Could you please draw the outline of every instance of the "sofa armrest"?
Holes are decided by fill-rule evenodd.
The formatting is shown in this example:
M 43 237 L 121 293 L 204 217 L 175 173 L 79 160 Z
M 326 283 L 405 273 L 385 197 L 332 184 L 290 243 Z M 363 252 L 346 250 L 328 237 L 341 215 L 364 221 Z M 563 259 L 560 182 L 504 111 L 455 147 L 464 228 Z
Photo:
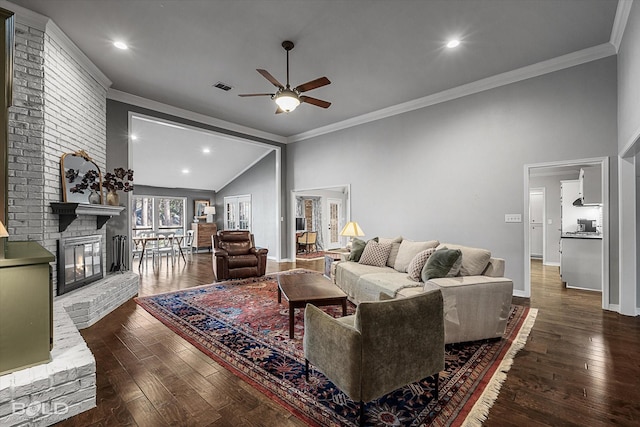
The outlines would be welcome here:
M 215 248 L 213 251 L 213 256 L 216 257 L 222 257 L 226 258 L 229 256 L 227 251 L 223 249 Z
M 335 319 L 320 309 L 307 303 L 304 314 L 304 330 L 303 345 L 305 358 L 320 371 L 333 380 L 338 387 L 353 398 L 359 398 L 360 393 L 361 373 L 362 341 L 361 334 L 347 322 Z
M 497 258 L 491 257 L 487 266 L 482 274 L 482 275 L 486 276 L 495 277 L 504 277 L 505 265 L 505 260 L 501 258 Z

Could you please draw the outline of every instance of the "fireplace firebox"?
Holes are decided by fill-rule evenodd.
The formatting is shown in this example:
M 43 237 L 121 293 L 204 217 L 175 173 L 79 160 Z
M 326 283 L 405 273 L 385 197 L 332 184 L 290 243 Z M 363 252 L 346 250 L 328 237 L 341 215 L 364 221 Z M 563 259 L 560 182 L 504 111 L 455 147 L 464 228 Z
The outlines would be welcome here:
M 102 278 L 103 278 L 102 253 L 102 235 L 91 235 L 87 236 L 62 238 L 58 241 L 58 273 L 57 294 L 61 295 L 87 285 Z

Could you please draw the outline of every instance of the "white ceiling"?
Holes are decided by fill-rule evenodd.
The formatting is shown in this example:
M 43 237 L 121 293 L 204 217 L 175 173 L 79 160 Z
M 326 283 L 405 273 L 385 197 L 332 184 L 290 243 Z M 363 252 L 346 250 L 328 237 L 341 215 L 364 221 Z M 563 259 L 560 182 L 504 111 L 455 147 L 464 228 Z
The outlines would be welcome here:
M 112 82 L 113 89 L 292 140 L 298 135 L 500 74 L 608 43 L 611 37 L 617 5 L 615 0 L 214 0 L 14 0 L 17 4 L 51 18 L 82 51 Z M 283 83 L 286 79 L 285 52 L 281 46 L 282 40 L 292 40 L 296 45 L 289 55 L 292 87 L 324 75 L 332 81 L 330 85 L 306 93 L 311 96 L 333 102 L 327 110 L 304 103 L 292 113 L 275 115 L 275 104 L 268 97 L 240 98 L 239 93 L 272 92 L 275 88 L 255 70 L 262 67 Z M 128 51 L 116 50 L 111 43 L 118 38 L 131 45 Z M 457 49 L 447 49 L 443 45 L 454 36 L 463 41 Z M 233 87 L 228 93 L 212 87 L 219 80 Z M 185 144 L 181 149 L 192 150 L 191 158 L 199 155 L 196 147 Z M 138 180 L 140 166 L 134 165 Z

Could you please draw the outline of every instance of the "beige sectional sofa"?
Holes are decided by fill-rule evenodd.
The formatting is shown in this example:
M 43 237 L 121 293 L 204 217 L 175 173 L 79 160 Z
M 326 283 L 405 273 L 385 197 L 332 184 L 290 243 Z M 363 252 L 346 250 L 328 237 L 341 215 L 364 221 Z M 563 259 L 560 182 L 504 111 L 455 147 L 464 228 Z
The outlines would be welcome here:
M 458 275 L 452 277 L 432 278 L 425 283 L 412 280 L 406 272 L 406 250 L 403 262 L 397 257 L 401 238 L 380 240 L 393 241 L 393 248 L 386 265 L 381 267 L 348 261 L 348 254 L 332 266 L 332 278 L 335 284 L 345 292 L 353 302 L 374 301 L 382 299 L 407 297 L 431 289 L 441 289 L 444 302 L 445 343 L 453 343 L 502 337 L 505 329 L 512 299 L 513 283 L 510 279 L 503 277 L 505 265 L 503 259 L 492 257 L 488 250 L 446 243 L 441 245 L 438 241 L 423 242 L 426 247 L 458 249 L 462 252 L 462 261 Z

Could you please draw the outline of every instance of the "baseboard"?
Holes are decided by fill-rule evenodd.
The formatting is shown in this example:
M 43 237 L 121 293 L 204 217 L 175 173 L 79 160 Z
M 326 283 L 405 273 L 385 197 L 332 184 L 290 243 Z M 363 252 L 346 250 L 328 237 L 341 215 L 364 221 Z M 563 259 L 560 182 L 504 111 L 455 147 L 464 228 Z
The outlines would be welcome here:
M 566 288 L 569 289 L 581 290 L 588 291 L 597 292 L 601 293 L 603 291 L 601 290 L 588 288 L 572 286 L 566 285 Z
M 619 313 L 620 313 L 620 305 L 618 304 L 609 304 L 608 309 L 608 310 L 613 311 Z M 636 313 L 638 313 L 638 309 L 636 307 Z
M 558 262 L 546 262 L 548 263 L 543 263 L 543 265 L 550 266 L 560 267 L 560 263 Z
M 523 290 L 518 290 L 514 289 L 512 293 L 513 296 L 525 298 L 529 298 L 525 293 L 525 291 Z

